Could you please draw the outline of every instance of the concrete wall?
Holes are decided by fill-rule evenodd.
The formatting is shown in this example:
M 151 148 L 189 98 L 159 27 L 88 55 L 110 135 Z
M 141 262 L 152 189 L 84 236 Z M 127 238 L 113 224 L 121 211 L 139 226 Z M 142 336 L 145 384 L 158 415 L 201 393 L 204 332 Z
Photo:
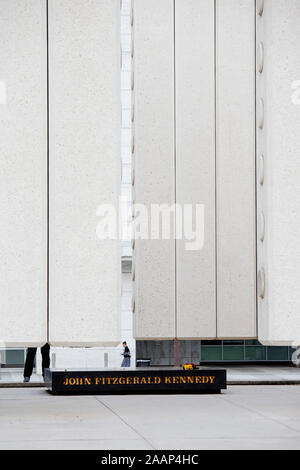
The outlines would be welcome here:
M 300 119 L 299 81 L 300 77 L 299 45 L 300 41 L 300 3 L 296 0 L 257 1 L 257 112 L 258 224 L 258 254 L 259 338 L 264 344 L 286 345 L 291 344 L 300 345 L 300 298 L 299 294 L 300 276 L 300 251 L 299 247 L 300 227 L 300 193 L 299 189 L 300 171 L 299 161 L 300 143 L 299 135 Z
M 96 235 L 98 206 L 110 203 L 118 211 L 121 176 L 120 141 L 121 104 L 120 95 L 120 0 L 114 0 L 21 0 L 0 0 L 1 40 L 1 86 L 0 122 L 1 130 L 1 192 L 0 211 L 3 230 L 1 246 L 0 305 L 1 340 L 9 346 L 39 346 L 49 340 L 52 345 L 86 346 L 103 345 L 111 346 L 120 343 L 121 252 L 119 240 L 99 240 Z M 47 280 L 47 261 L 50 275 Z M 49 290 L 49 306 L 46 304 Z
M 174 157 L 174 140 L 175 136 L 174 125 L 174 15 L 173 0 L 134 0 L 133 30 L 134 40 L 132 85 L 134 113 L 132 154 L 134 175 L 133 188 L 133 203 L 142 204 L 149 210 L 152 204 L 175 204 Z M 138 239 L 135 243 L 133 254 L 133 269 L 134 285 L 133 289 L 134 333 L 136 338 L 172 338 L 175 334 L 175 240 L 142 240 Z M 137 212 L 134 214 L 136 226 L 136 235 L 138 230 L 138 218 L 142 215 Z
M 205 242 L 202 251 L 187 252 L 183 241 L 167 240 L 137 241 L 133 244 L 134 314 L 135 336 L 140 339 L 254 338 L 258 335 L 263 344 L 299 344 L 299 254 L 297 249 L 299 236 L 299 91 L 299 2 L 295 0 L 163 0 L 135 0 L 132 18 L 133 39 L 131 52 L 127 41 L 126 74 L 122 73 L 122 86 L 128 102 L 123 111 L 123 122 L 134 121 L 133 138 L 130 142 L 130 124 L 123 129 L 122 142 L 125 159 L 124 193 L 133 194 L 133 202 L 146 204 L 200 203 L 205 205 Z M 2 242 L 0 248 L 0 340 L 13 347 L 40 345 L 46 342 L 49 319 L 51 344 L 73 346 L 116 345 L 120 339 L 120 248 L 114 241 L 102 242 L 96 238 L 97 208 L 103 202 L 117 204 L 120 181 L 120 51 L 119 0 L 52 0 L 49 4 L 49 65 L 47 61 L 47 0 L 0 0 L 0 95 L 1 159 L 0 166 Z M 49 176 L 49 292 L 50 308 L 47 312 L 47 180 Z M 128 312 L 129 288 L 122 307 L 126 317 L 126 332 L 130 331 L 131 316 Z M 255 34 L 257 47 L 256 120 L 257 133 L 255 137 Z M 256 318 L 256 248 L 258 275 L 258 333 Z M 49 94 L 49 142 L 47 138 L 47 90 Z M 131 163 L 128 158 L 129 146 L 132 151 L 133 172 L 130 183 Z M 122 34 L 129 39 L 129 26 L 127 22 Z M 131 55 L 134 73 L 129 81 Z M 257 168 L 257 188 L 255 192 L 255 164 Z M 49 68 L 49 90 L 47 86 L 47 64 Z M 47 175 L 47 156 L 51 169 Z M 254 241 L 257 221 L 257 245 Z M 133 91 L 131 104 L 129 87 Z
M 175 241 L 162 241 L 158 246 L 154 240 L 134 243 L 135 285 L 134 305 L 135 315 L 135 335 L 137 339 L 168 338 L 192 339 L 235 338 L 257 338 L 256 313 L 256 207 L 255 172 L 255 0 L 214 1 L 210 0 L 179 0 L 164 2 L 149 2 L 145 1 L 134 2 L 134 16 L 133 34 L 135 122 L 134 127 L 134 190 L 136 202 L 174 204 L 201 204 L 205 206 L 204 247 L 195 251 L 187 251 L 186 239 Z
M 215 37 L 214 0 L 176 0 L 175 5 L 176 18 L 175 25 L 175 57 L 176 71 L 175 75 L 176 91 L 176 202 L 181 205 L 188 204 L 205 204 L 204 248 L 197 251 L 187 251 L 185 239 L 176 241 L 177 287 L 177 326 L 176 337 L 181 338 L 207 337 L 213 339 L 216 335 L 216 264 L 215 241 L 215 171 Z
M 116 345 L 120 342 L 121 253 L 118 240 L 98 240 L 96 234 L 98 205 L 111 204 L 117 209 L 119 200 L 121 168 L 120 151 L 120 6 L 119 0 L 55 0 L 49 3 L 50 141 L 50 171 L 50 222 L 49 280 L 50 290 L 49 310 L 50 322 L 50 342 L 54 345 L 86 346 L 103 344 Z
M 252 338 L 257 336 L 256 319 L 256 213 L 255 172 L 255 2 L 251 0 L 217 0 L 216 5 L 216 165 L 217 254 L 217 337 L 222 338 Z
M 120 367 L 123 358 L 120 353 L 124 352 L 120 343 L 117 347 L 94 347 L 84 348 L 54 347 L 51 348 L 51 359 L 52 367 L 60 368 L 64 369 L 69 368 L 89 368 L 94 367 L 99 368 L 106 367 L 113 368 Z M 131 364 L 135 367 L 135 342 L 132 335 L 132 322 L 131 301 L 132 290 L 131 273 L 131 263 L 123 261 L 123 266 L 122 285 L 123 287 L 121 321 L 121 327 L 122 341 L 126 340 L 131 352 Z M 37 353 L 37 369 L 40 374 L 42 372 L 41 355 Z
M 45 343 L 47 338 L 47 160 L 47 111 L 46 28 L 46 2 L 34 0 L 0 0 L 0 77 L 2 93 L 0 108 L 0 155 L 0 216 L 1 232 L 0 255 L 0 340 L 10 347 L 41 345 Z

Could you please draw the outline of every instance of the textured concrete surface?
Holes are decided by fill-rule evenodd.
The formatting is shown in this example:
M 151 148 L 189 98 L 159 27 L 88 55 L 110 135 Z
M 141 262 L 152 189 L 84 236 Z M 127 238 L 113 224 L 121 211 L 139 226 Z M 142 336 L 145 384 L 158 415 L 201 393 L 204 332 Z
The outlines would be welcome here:
M 0 389 L 0 449 L 181 449 L 300 449 L 300 386 L 240 387 L 229 387 L 227 392 L 221 395 L 209 396 L 162 396 L 54 397 L 42 389 Z
M 176 203 L 182 205 L 193 204 L 193 216 L 196 220 L 196 204 L 203 204 L 205 221 L 204 232 L 204 244 L 201 250 L 199 245 L 196 251 L 186 250 L 187 245 L 195 247 L 196 243 L 191 244 L 185 239 L 176 241 L 177 310 L 177 330 L 176 335 L 179 339 L 184 338 L 215 337 L 216 331 L 215 222 L 215 179 L 216 175 L 215 160 L 215 67 L 214 40 L 214 2 L 194 0 L 175 0 L 175 51 L 176 143 Z M 197 232 L 200 238 L 202 228 L 198 221 Z
M 299 156 L 299 126 L 300 110 L 297 92 L 300 73 L 299 51 L 300 31 L 299 27 L 300 11 L 300 2 L 296 0 L 265 0 L 262 14 L 257 16 L 257 40 L 261 51 L 259 55 L 257 79 L 257 103 L 258 115 L 257 148 L 259 177 L 258 190 L 258 212 L 259 216 L 258 239 L 259 294 L 261 297 L 258 304 L 259 338 L 262 343 L 276 345 L 300 344 L 300 318 L 299 314 L 300 302 L 299 290 L 300 274 L 300 251 L 298 242 L 300 234 L 300 215 L 299 208 L 300 200 L 299 181 L 300 175 Z
M 118 211 L 119 195 L 121 183 L 120 136 L 120 0 L 85 0 L 67 1 L 55 0 L 49 3 L 50 133 L 50 195 L 49 199 L 50 207 L 49 290 L 49 334 L 51 344 L 55 346 L 117 346 L 121 340 L 120 327 L 121 255 L 119 239 L 101 239 L 98 230 L 98 225 L 107 215 L 102 206 L 107 204 Z
M 229 338 L 253 338 L 257 336 L 256 313 L 256 219 L 255 176 L 255 19 L 254 1 L 250 0 L 217 0 L 216 5 L 216 197 L 217 277 L 217 337 L 224 339 Z
M 135 181 L 133 188 L 132 201 L 138 205 L 144 204 L 150 212 L 151 204 L 167 204 L 171 206 L 175 201 L 174 158 L 174 0 L 151 0 L 139 0 L 134 2 L 134 23 L 133 28 L 134 46 L 132 50 L 133 60 L 133 89 L 132 98 L 134 109 L 133 133 L 134 145 L 132 146 Z M 135 274 L 135 282 L 133 286 L 133 296 L 135 298 L 134 337 L 141 339 L 161 338 L 170 339 L 175 337 L 175 240 L 138 240 L 139 224 L 143 215 L 137 207 L 134 231 L 137 238 L 133 255 L 133 270 Z
M 1 156 L 0 167 L 0 217 L 1 221 L 0 270 L 0 342 L 5 341 L 7 347 L 30 346 L 44 345 L 46 341 L 46 245 L 47 174 L 46 109 L 46 2 L 31 0 L 0 1 L 0 80 L 6 91 L 5 102 L 0 105 L 0 152 Z

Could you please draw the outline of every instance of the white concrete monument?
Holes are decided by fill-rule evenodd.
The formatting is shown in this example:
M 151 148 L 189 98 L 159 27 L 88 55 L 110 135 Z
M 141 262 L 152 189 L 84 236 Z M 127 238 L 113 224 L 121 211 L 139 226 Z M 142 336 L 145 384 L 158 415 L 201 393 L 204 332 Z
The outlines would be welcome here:
M 46 3 L 35 0 L 0 0 L 0 78 L 2 93 L 0 108 L 0 215 L 1 233 L 0 256 L 0 341 L 11 347 L 44 345 L 47 340 L 47 158 L 47 61 L 46 34 Z
M 300 344 L 300 298 L 299 294 L 300 264 L 299 236 L 300 232 L 300 168 L 298 156 L 300 149 L 299 125 L 300 105 L 300 5 L 298 0 L 257 1 L 253 0 L 195 0 L 145 1 L 135 0 L 133 8 L 134 130 L 134 202 L 152 204 L 203 204 L 205 208 L 204 247 L 197 251 L 187 251 L 185 240 L 134 242 L 134 301 L 135 334 L 138 339 L 259 339 L 266 344 Z
M 135 201 L 166 204 L 203 204 L 205 209 L 204 247 L 199 251 L 187 251 L 185 240 L 154 242 L 134 242 L 135 287 L 134 313 L 137 338 L 150 339 L 157 327 L 161 338 L 176 337 L 180 339 L 253 338 L 257 337 L 256 318 L 256 256 L 255 173 L 255 5 L 253 0 L 242 1 L 182 0 L 163 2 L 134 1 L 133 45 L 134 83 L 133 97 L 135 105 L 134 133 Z M 161 327 L 165 317 L 167 330 Z
M 174 122 L 174 31 L 173 0 L 139 0 L 134 2 L 133 29 L 134 27 L 133 77 L 132 81 L 134 114 L 132 147 L 134 176 L 133 199 L 134 204 L 143 204 L 150 212 L 151 204 L 175 204 L 174 157 L 175 139 Z M 137 240 L 133 252 L 133 260 L 134 296 L 133 300 L 134 320 L 134 333 L 136 338 L 157 339 L 175 338 L 175 241 L 171 240 Z M 136 224 L 141 216 L 137 210 L 134 215 Z
M 257 240 L 258 254 L 258 315 L 259 339 L 263 344 L 280 345 L 300 345 L 300 339 L 300 198 L 300 65 L 300 2 L 296 0 L 257 1 L 257 156 L 258 234 Z
M 98 209 L 102 204 L 110 204 L 118 212 L 121 179 L 120 140 L 120 0 L 0 0 L 0 153 L 0 213 L 1 229 L 0 262 L 0 340 L 9 347 L 24 346 L 40 346 L 49 341 L 51 345 L 66 346 L 114 346 L 120 342 L 121 253 L 119 239 L 102 240 L 97 237 Z
M 50 103 L 49 150 L 50 208 L 49 221 L 50 237 L 49 260 L 49 337 L 52 345 L 65 346 L 117 345 L 120 341 L 121 250 L 119 239 L 97 239 L 96 230 L 98 222 L 97 211 L 100 205 L 111 204 L 117 211 L 121 186 L 120 127 L 120 2 L 116 0 L 52 0 L 49 4 L 49 91 Z
M 137 236 L 146 211 L 150 239 L 133 239 L 133 309 L 135 337 L 139 339 L 258 339 L 266 345 L 300 345 L 300 192 L 299 188 L 300 174 L 300 4 L 299 0 L 134 0 L 132 11 L 132 140 L 134 227 Z M 120 186 L 120 0 L 0 0 L 0 189 L 1 244 L 0 249 L 0 341 L 10 347 L 43 345 L 47 341 L 56 346 L 115 346 L 120 340 L 121 251 L 117 236 L 104 240 L 99 238 L 96 231 L 103 204 L 110 205 L 118 213 Z M 196 227 L 196 233 L 203 242 L 196 250 L 187 249 L 187 238 L 179 239 L 178 224 L 187 204 L 201 206 L 204 224 Z M 170 234 L 156 232 L 156 223 L 170 208 Z
M 174 177 L 176 188 L 176 201 L 181 207 L 186 204 L 204 204 L 205 218 L 204 245 L 202 250 L 192 251 L 186 249 L 186 240 L 176 240 L 176 301 L 177 305 L 176 326 L 176 334 L 178 338 L 186 339 L 204 336 L 212 339 L 216 334 L 216 267 L 215 244 L 215 178 L 216 174 L 215 157 L 215 107 L 214 98 L 215 94 L 214 17 L 214 1 L 184 0 L 175 0 L 175 74 L 173 78 L 175 86 L 175 101 L 176 105 L 175 130 L 176 136 L 174 157 L 176 171 Z

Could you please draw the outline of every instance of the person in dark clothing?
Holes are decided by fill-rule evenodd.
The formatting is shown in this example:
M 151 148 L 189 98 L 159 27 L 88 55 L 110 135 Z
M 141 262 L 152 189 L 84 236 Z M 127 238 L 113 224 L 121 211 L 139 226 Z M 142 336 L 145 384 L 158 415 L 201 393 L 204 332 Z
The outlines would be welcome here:
M 37 348 L 28 348 L 27 353 L 24 371 L 24 381 L 25 383 L 29 383 L 33 370 L 34 361 L 36 356 L 37 350 Z M 45 344 L 41 349 L 42 359 L 42 363 L 43 379 L 44 377 L 45 369 L 49 368 L 50 366 L 50 346 L 49 344 Z
M 129 348 L 127 345 L 126 341 L 125 340 L 122 344 L 124 350 L 122 354 L 124 358 L 122 362 L 121 367 L 130 367 L 131 363 L 131 356 Z

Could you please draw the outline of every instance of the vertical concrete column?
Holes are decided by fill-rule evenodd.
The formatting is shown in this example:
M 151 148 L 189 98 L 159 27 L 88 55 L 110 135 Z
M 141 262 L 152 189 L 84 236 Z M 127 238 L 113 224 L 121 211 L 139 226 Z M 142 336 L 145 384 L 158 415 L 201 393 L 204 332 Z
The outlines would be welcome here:
M 251 0 L 216 0 L 216 165 L 217 249 L 217 337 L 222 338 L 252 338 L 257 336 L 256 317 L 256 206 L 255 183 L 255 2 Z
M 299 158 L 300 148 L 299 128 L 300 124 L 300 66 L 299 55 L 300 33 L 300 4 L 298 0 L 258 0 L 256 16 L 257 32 L 257 172 L 258 212 L 258 299 L 259 339 L 263 344 L 286 345 L 300 345 L 300 300 L 299 296 L 300 274 L 300 250 L 299 246 L 300 230 L 300 192 L 299 188 L 300 174 Z
M 46 1 L 34 0 L 0 0 L 0 7 L 0 155 L 0 213 L 1 233 L 0 256 L 0 342 L 4 342 L 7 347 L 30 346 L 39 346 L 45 344 L 47 337 L 47 151 L 47 126 L 46 7 Z
M 51 344 L 59 346 L 80 346 L 117 345 L 120 339 L 121 253 L 119 239 L 99 239 L 96 232 L 101 213 L 97 211 L 103 204 L 107 204 L 118 213 L 121 169 L 120 164 L 120 0 L 50 0 L 49 5 L 49 62 L 50 124 L 49 159 L 50 163 L 49 228 L 50 245 L 49 252 L 49 328 Z
M 214 0 L 175 0 L 175 56 L 176 122 L 176 200 L 184 214 L 183 220 L 190 222 L 186 204 L 191 206 L 194 224 L 190 227 L 197 235 L 197 239 L 190 242 L 186 239 L 177 241 L 177 332 L 176 336 L 183 339 L 216 338 L 216 297 L 215 216 L 215 39 Z M 204 246 L 202 238 L 202 225 L 201 204 L 204 211 Z
M 138 205 L 142 204 L 147 211 L 146 218 L 149 222 L 152 204 L 172 206 L 175 202 L 174 108 L 174 0 L 134 0 L 132 16 L 133 40 L 132 47 L 133 69 L 132 79 L 133 99 L 133 110 L 132 114 L 133 124 L 132 150 L 133 164 L 133 202 Z M 133 260 L 133 270 L 134 292 L 133 300 L 134 322 L 134 334 L 136 339 L 172 339 L 175 335 L 175 246 L 174 233 L 170 234 L 174 239 L 158 240 L 160 239 L 145 240 L 139 239 L 138 230 L 140 233 L 139 220 L 145 212 L 136 206 L 134 215 L 136 224 Z

